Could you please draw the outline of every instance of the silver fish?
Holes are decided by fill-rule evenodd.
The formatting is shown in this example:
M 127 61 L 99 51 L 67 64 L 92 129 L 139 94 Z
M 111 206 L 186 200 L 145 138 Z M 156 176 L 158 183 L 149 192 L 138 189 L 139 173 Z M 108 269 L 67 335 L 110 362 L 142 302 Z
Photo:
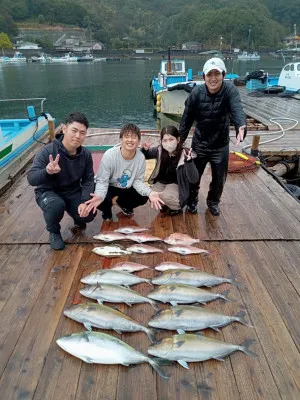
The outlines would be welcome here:
M 162 239 L 158 237 L 151 235 L 147 233 L 134 233 L 126 235 L 127 240 L 128 239 L 134 241 L 138 243 L 142 243 L 150 241 L 162 241 Z
M 158 312 L 149 322 L 148 325 L 152 327 L 171 330 L 177 330 L 178 333 L 185 333 L 185 331 L 196 331 L 208 328 L 210 328 L 218 331 L 218 328 L 225 326 L 235 321 L 247 326 L 251 326 L 245 319 L 245 313 L 241 312 L 236 315 L 232 316 L 225 315 L 212 312 L 201 307 L 193 306 L 176 306 Z
M 236 351 L 241 351 L 250 356 L 255 357 L 257 356 L 247 348 L 253 342 L 249 340 L 239 345 L 224 342 L 209 338 L 200 334 L 179 334 L 156 342 L 149 346 L 148 353 L 154 356 L 178 362 L 182 366 L 187 369 L 189 368 L 187 362 L 195 362 L 204 361 L 210 359 L 214 359 L 222 361 L 224 357 L 231 354 Z
M 148 362 L 156 371 L 162 377 L 167 378 L 161 369 L 159 361 L 152 359 L 137 351 L 124 342 L 117 338 L 103 333 L 86 331 L 86 332 L 76 333 L 59 338 L 56 342 L 65 351 L 87 363 L 108 364 L 119 364 L 127 366 L 131 364 L 138 364 Z
M 145 269 L 152 269 L 152 268 L 138 263 L 130 262 L 122 262 L 118 263 L 111 268 L 113 270 L 129 272 L 130 273 L 144 270 Z
M 110 242 L 118 240 L 126 240 L 126 236 L 122 235 L 121 233 L 113 232 L 102 232 L 104 233 L 100 233 L 94 236 L 93 235 L 93 239 L 99 240 L 107 242 Z
M 133 245 L 127 248 L 128 251 L 131 252 L 142 254 L 153 253 L 163 253 L 163 250 L 160 249 L 155 247 L 150 246 L 143 244 L 135 244 L 137 245 Z
M 120 334 L 123 332 L 135 332 L 142 331 L 147 334 L 152 343 L 155 339 L 155 335 L 153 330 L 146 327 L 119 311 L 109 307 L 94 303 L 88 302 L 85 303 L 74 305 L 64 311 L 64 315 L 80 323 L 82 323 L 87 330 L 91 331 L 93 327 L 103 329 L 110 329 L 115 331 Z
M 164 271 L 176 269 L 187 270 L 195 270 L 195 267 L 189 266 L 177 262 L 173 262 L 169 261 L 171 262 L 163 262 L 156 266 L 155 269 L 159 271 Z
M 199 243 L 200 241 L 199 239 L 193 238 L 190 236 L 186 234 L 182 233 L 172 233 L 164 239 L 164 242 L 170 245 L 187 245 L 187 246 L 191 245 L 195 243 Z
M 228 298 L 227 295 L 229 293 L 229 289 L 223 293 L 219 294 L 188 285 L 178 284 L 171 284 L 169 285 L 164 285 L 158 286 L 155 290 L 148 294 L 148 297 L 154 300 L 160 301 L 164 303 L 171 303 L 174 307 L 178 304 L 187 304 L 198 303 L 205 304 L 211 301 L 218 299 L 223 299 L 228 301 L 232 301 L 232 299 Z
M 86 286 L 79 291 L 82 295 L 89 298 L 94 299 L 100 304 L 104 302 L 119 303 L 124 303 L 130 306 L 133 304 L 148 303 L 157 311 L 159 311 L 155 301 L 136 292 L 128 288 L 121 286 L 112 285 L 108 284 L 98 284 L 97 286 L 93 285 L 89 286 Z
M 122 248 L 123 247 L 117 246 L 105 246 L 101 247 L 96 247 L 91 251 L 98 255 L 108 257 L 116 257 L 131 254 L 131 252 Z
M 176 245 L 178 246 L 175 246 L 168 248 L 168 251 L 176 253 L 183 255 L 200 254 L 210 254 L 210 252 L 204 249 L 201 249 L 194 246 Z
M 124 234 L 129 234 L 131 233 L 142 232 L 150 229 L 146 228 L 143 228 L 132 226 L 125 226 L 127 227 L 122 227 L 115 230 L 113 231 L 116 232 Z
M 93 285 L 97 285 L 98 283 L 102 283 L 120 285 L 128 286 L 133 285 L 144 282 L 151 284 L 149 279 L 142 278 L 131 274 L 126 272 L 113 270 L 109 269 L 102 270 L 98 270 L 91 273 L 85 276 L 81 280 L 81 282 L 86 284 Z
M 152 283 L 156 285 L 169 284 L 185 284 L 198 287 L 201 286 L 211 287 L 223 283 L 230 283 L 236 286 L 240 286 L 234 278 L 230 278 L 220 277 L 197 270 L 173 270 L 164 272 L 159 276 L 152 279 Z

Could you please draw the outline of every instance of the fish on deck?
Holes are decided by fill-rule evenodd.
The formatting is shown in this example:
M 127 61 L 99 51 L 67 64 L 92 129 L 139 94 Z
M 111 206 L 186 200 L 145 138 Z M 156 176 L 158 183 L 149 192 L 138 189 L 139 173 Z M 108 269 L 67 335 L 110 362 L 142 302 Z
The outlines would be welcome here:
M 150 267 L 142 264 L 131 262 L 121 262 L 116 264 L 110 269 L 114 270 L 128 272 L 130 273 L 140 271 L 147 269 L 153 269 Z
M 206 254 L 206 255 L 210 254 L 210 252 L 204 249 L 198 248 L 194 246 L 176 245 L 178 246 L 175 246 L 168 248 L 168 251 L 180 254 L 181 255 L 202 254 Z
M 147 233 L 132 233 L 126 235 L 126 239 L 128 239 L 134 241 L 138 243 L 142 243 L 150 241 L 162 241 L 162 239 L 158 237 L 151 235 Z
M 164 271 L 176 269 L 177 270 L 195 270 L 195 267 L 189 266 L 176 262 L 166 261 L 168 262 L 163 262 L 156 266 L 155 269 L 158 271 Z
M 160 249 L 155 247 L 143 244 L 135 244 L 137 245 L 133 245 L 127 248 L 127 251 L 136 253 L 140 254 L 157 253 L 163 253 L 163 250 Z
M 200 241 L 199 239 L 193 238 L 187 234 L 175 232 L 166 237 L 164 240 L 165 243 L 171 245 L 184 245 L 188 246 L 193 244 L 195 243 L 199 243 Z
M 126 236 L 120 233 L 114 232 L 102 232 L 104 233 L 100 233 L 94 236 L 93 235 L 93 239 L 109 242 L 120 240 L 125 240 L 127 239 Z
M 122 227 L 115 230 L 113 231 L 115 232 L 123 234 L 129 234 L 134 233 L 141 232 L 149 230 L 149 228 L 143 228 L 132 226 L 125 226 L 127 227 Z
M 132 254 L 131 253 L 130 251 L 125 249 L 120 246 L 114 245 L 116 246 L 110 246 L 96 247 L 91 251 L 95 253 L 95 254 L 109 258 Z
M 110 269 L 104 270 L 98 270 L 91 273 L 85 276 L 81 280 L 81 282 L 86 284 L 93 285 L 101 284 L 102 283 L 120 285 L 129 286 L 144 282 L 151 284 L 149 279 L 142 278 L 137 276 L 138 275 L 133 275 L 127 272 L 114 270 Z

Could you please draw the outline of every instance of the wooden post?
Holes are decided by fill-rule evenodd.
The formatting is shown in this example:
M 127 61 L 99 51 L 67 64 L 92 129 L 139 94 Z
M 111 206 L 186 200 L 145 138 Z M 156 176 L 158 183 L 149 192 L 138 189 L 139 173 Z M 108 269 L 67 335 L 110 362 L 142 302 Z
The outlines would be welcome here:
M 53 141 L 55 134 L 55 123 L 53 119 L 51 118 L 49 118 L 48 121 L 48 127 L 50 139 L 50 141 Z
M 254 136 L 252 141 L 251 154 L 252 156 L 257 157 L 258 155 L 258 149 L 260 140 L 260 136 Z

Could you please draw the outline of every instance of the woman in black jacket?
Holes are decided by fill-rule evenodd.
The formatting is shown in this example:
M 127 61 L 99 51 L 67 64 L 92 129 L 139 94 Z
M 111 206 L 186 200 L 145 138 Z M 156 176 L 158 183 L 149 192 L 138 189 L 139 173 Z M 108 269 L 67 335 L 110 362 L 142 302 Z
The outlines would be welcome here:
M 187 204 L 189 193 L 189 188 L 190 184 L 195 184 L 199 179 L 199 175 L 193 160 L 197 155 L 190 149 L 184 148 L 180 139 L 179 132 L 177 128 L 173 126 L 168 126 L 162 129 L 161 134 L 161 144 L 156 147 L 149 147 L 152 145 L 148 142 L 142 145 L 142 151 L 147 159 L 157 159 L 156 165 L 149 179 L 149 183 L 153 185 L 152 190 L 159 192 L 160 198 L 164 201 L 165 205 L 162 210 L 169 213 L 169 215 L 176 215 L 182 212 L 183 207 Z

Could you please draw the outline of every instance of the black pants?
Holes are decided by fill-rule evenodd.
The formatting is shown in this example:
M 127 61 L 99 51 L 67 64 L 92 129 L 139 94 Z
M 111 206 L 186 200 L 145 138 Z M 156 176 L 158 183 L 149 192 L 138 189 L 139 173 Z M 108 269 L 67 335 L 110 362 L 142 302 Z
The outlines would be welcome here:
M 59 233 L 61 228 L 60 226 L 60 222 L 62 219 L 65 211 L 73 218 L 75 223 L 90 222 L 95 218 L 96 214 L 91 211 L 89 215 L 83 218 L 79 216 L 78 211 L 78 206 L 82 203 L 81 196 L 81 190 L 73 193 L 59 194 L 53 191 L 46 191 L 36 199 L 39 206 L 42 209 L 45 221 L 46 221 L 46 229 L 50 232 Z
M 209 187 L 209 191 L 207 197 L 207 205 L 217 205 L 220 201 L 220 200 L 227 177 L 229 156 L 229 145 L 228 145 L 219 149 L 213 150 L 206 149 L 197 151 L 197 157 L 194 161 L 199 173 L 199 182 L 193 185 L 190 185 L 190 193 L 189 197 L 188 204 L 196 204 L 198 201 L 198 192 L 201 178 L 208 162 L 210 162 L 211 166 L 212 176 L 212 180 Z
M 118 195 L 117 203 L 120 207 L 131 211 L 135 208 L 139 206 L 143 205 L 148 201 L 148 197 L 140 195 L 133 187 L 127 189 L 123 189 L 109 185 L 107 194 L 104 200 L 98 208 L 105 214 L 111 214 L 112 203 L 112 199 Z

